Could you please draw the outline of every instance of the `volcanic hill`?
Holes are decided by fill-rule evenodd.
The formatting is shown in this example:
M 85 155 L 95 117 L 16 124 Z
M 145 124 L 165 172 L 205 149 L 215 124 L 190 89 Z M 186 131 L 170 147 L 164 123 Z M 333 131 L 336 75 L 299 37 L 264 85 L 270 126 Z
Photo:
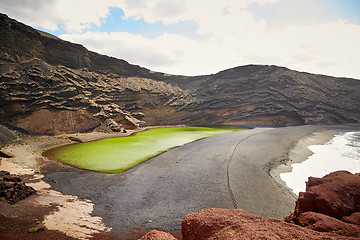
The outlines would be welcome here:
M 55 134 L 94 131 L 118 131 L 122 128 L 135 128 L 139 126 L 181 124 L 211 125 L 216 124 L 253 124 L 279 126 L 311 124 L 360 124 L 360 80 L 341 78 L 299 72 L 276 66 L 250 65 L 229 69 L 216 74 L 192 77 L 172 75 L 155 72 L 112 57 L 105 56 L 88 50 L 81 45 L 68 42 L 46 33 L 32 28 L 0 14 L 0 123 L 8 127 L 34 134 Z

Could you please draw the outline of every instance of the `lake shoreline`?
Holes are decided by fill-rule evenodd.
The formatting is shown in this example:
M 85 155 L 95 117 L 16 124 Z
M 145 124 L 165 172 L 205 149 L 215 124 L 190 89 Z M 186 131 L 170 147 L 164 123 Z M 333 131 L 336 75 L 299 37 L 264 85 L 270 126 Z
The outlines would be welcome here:
M 85 142 L 62 146 L 45 151 L 42 156 L 53 160 L 83 169 L 99 172 L 108 173 L 120 173 L 138 165 L 160 154 L 177 147 L 196 141 L 213 136 L 247 129 L 242 128 L 202 127 L 169 127 L 165 128 L 153 128 L 130 135 L 126 137 L 111 138 L 103 139 L 95 141 Z
M 36 136 L 19 140 L 2 148 L 6 152 L 11 153 L 14 157 L 7 159 L 2 158 L 1 169 L 21 175 L 27 175 L 26 181 L 30 183 L 36 181 L 37 187 L 41 192 L 14 205 L 25 209 L 34 206 L 41 206 L 39 198 L 46 199 L 53 202 L 52 209 L 44 212 L 44 219 L 56 212 L 56 206 L 62 205 L 55 198 L 70 199 L 83 199 L 90 204 L 87 209 L 91 210 L 84 218 L 84 222 L 78 225 L 74 224 L 72 231 L 79 233 L 79 229 L 74 226 L 91 224 L 93 215 L 102 218 L 100 226 L 105 227 L 95 232 L 82 234 L 118 234 L 123 235 L 130 234 L 122 224 L 134 224 L 138 221 L 140 231 L 138 237 L 150 229 L 157 228 L 164 230 L 179 230 L 181 216 L 205 207 L 220 207 L 231 208 L 231 203 L 226 203 L 228 196 L 227 189 L 218 188 L 217 184 L 223 183 L 222 174 L 214 175 L 213 171 L 221 169 L 217 167 L 212 171 L 204 169 L 202 174 L 207 173 L 215 179 L 204 178 L 204 189 L 208 189 L 203 195 L 195 196 L 199 190 L 191 190 L 184 196 L 187 187 L 195 187 L 191 183 L 181 186 L 171 185 L 181 183 L 195 177 L 201 179 L 203 178 L 190 173 L 174 176 L 167 169 L 178 164 L 179 160 L 175 159 L 167 164 L 164 159 L 171 159 L 176 156 L 180 157 L 187 152 L 194 153 L 201 151 L 208 152 L 201 147 L 203 143 L 210 147 L 213 141 L 220 138 L 219 143 L 229 140 L 228 135 L 208 140 L 202 140 L 167 152 L 121 174 L 108 174 L 92 172 L 78 169 L 42 158 L 42 152 L 46 149 L 70 143 L 69 136 L 74 136 L 84 141 L 89 141 L 111 137 L 126 136 L 129 132 L 125 134 L 108 134 L 98 133 L 76 134 L 56 136 Z M 256 138 L 252 137 L 240 144 L 236 154 L 242 159 L 242 154 L 247 153 L 249 158 L 255 157 L 253 149 L 266 155 L 270 149 L 278 151 L 281 157 L 287 156 L 300 162 L 306 159 L 309 152 L 305 146 L 325 143 L 337 132 L 360 128 L 360 126 L 301 126 L 297 127 L 275 128 L 258 134 Z M 259 188 L 255 192 L 253 186 L 245 185 L 252 181 L 262 186 L 263 182 L 269 183 L 281 173 L 278 166 L 282 165 L 280 157 L 274 159 L 264 159 L 264 162 L 270 163 L 271 172 L 253 174 L 245 177 L 244 182 L 239 181 L 238 196 L 244 196 L 241 207 L 249 211 L 253 209 L 261 209 L 255 204 L 260 204 L 264 201 L 256 195 L 258 193 L 266 193 L 266 186 Z M 151 197 L 147 204 L 158 202 L 164 206 L 166 202 L 170 208 L 180 207 L 178 216 L 174 219 L 167 217 L 158 218 L 147 212 L 153 208 L 146 205 L 141 206 L 142 202 L 133 202 L 135 215 L 130 211 L 124 219 L 118 209 L 107 210 L 106 206 L 115 206 L 121 202 L 115 202 L 122 194 L 120 186 L 127 186 L 123 190 L 129 194 L 129 199 L 135 200 L 136 192 L 150 193 Z M 275 212 L 281 209 L 284 213 L 294 206 L 294 195 L 283 183 L 271 184 L 270 189 L 273 194 L 273 198 L 287 203 L 272 204 Z M 250 135 L 253 130 L 249 130 L 244 133 L 232 133 L 234 141 L 224 150 L 226 162 L 234 148 L 233 144 L 239 141 L 238 136 Z M 287 143 L 286 147 L 281 143 L 273 143 L 275 137 L 282 139 L 287 136 L 292 136 L 293 145 Z M 129 181 L 133 178 L 146 184 L 152 184 L 157 175 L 161 178 L 154 182 L 153 188 L 145 186 L 141 187 Z M 177 194 L 164 192 L 165 196 L 157 196 L 162 190 L 161 184 L 165 186 L 172 186 Z M 183 206 L 179 200 L 190 194 L 193 199 Z M 113 212 L 116 219 L 123 219 L 124 222 L 114 221 L 107 217 L 108 211 Z M 142 213 L 153 220 L 152 224 L 141 222 Z M 265 145 L 259 150 L 254 143 L 260 139 L 264 144 L 269 144 L 269 149 Z M 194 170 L 190 163 L 183 166 L 185 171 Z M 160 171 L 142 177 L 146 168 L 150 171 Z M 232 168 L 236 171 L 236 164 L 242 164 L 235 159 Z M 216 192 L 222 197 L 215 199 L 212 192 Z M 193 146 L 199 146 L 198 151 L 191 150 Z M 232 178 L 242 180 L 234 174 Z M 120 190 L 119 195 L 112 188 Z M 244 190 L 249 195 L 242 195 Z M 212 147 L 220 145 L 215 142 Z M 138 212 L 137 207 L 145 213 Z M 157 210 L 162 215 L 166 216 L 166 212 L 161 213 Z M 174 198 L 175 203 L 169 203 Z M 264 216 L 270 213 L 262 212 Z M 16 165 L 5 164 L 9 162 Z M 29 169 L 24 173 L 24 168 Z M 180 171 L 178 165 L 176 171 Z M 101 184 L 98 188 L 95 184 Z M 34 219 L 28 219 L 29 223 Z M 207 165 L 201 164 L 202 168 Z M 190 158 L 198 159 L 195 156 Z M 269 178 L 264 177 L 269 174 Z M 288 192 L 285 196 L 283 192 Z M 270 204 L 272 199 L 268 199 Z

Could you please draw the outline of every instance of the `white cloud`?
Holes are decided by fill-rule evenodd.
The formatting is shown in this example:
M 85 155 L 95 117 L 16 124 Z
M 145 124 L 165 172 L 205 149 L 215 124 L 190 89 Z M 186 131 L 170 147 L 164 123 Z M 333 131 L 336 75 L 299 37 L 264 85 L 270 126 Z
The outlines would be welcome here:
M 257 19 L 247 8 L 254 2 L 261 4 L 272 4 L 280 0 L 224 0 L 220 1 L 198 0 L 107 0 L 98 1 L 80 0 L 39 0 L 34 2 L 15 0 L 0 0 L 0 8 L 11 16 L 18 15 L 22 17 L 21 21 L 48 29 L 55 29 L 62 25 L 70 32 L 59 37 L 82 44 L 91 50 L 117 57 L 153 70 L 176 74 L 194 75 L 212 73 L 235 66 L 247 64 L 272 64 L 284 66 L 298 70 L 337 76 L 346 76 L 360 79 L 359 57 L 360 26 L 343 20 L 310 24 L 298 22 L 285 25 L 280 28 L 267 28 L 267 21 Z M 169 24 L 185 21 L 196 22 L 198 32 L 203 38 L 191 39 L 180 35 L 165 33 L 155 38 L 149 38 L 124 32 L 112 33 L 102 33 L 78 32 L 92 25 L 100 25 L 107 15 L 110 7 L 118 7 L 124 10 L 125 18 L 141 19 L 149 23 L 161 22 L 165 24 Z
M 360 79 L 359 59 L 360 51 L 358 44 L 360 40 L 360 26 L 341 21 L 316 25 L 300 26 L 289 27 L 275 32 L 267 32 L 261 26 L 255 31 L 250 31 L 243 35 L 236 32 L 225 32 L 222 39 L 208 40 L 195 40 L 172 34 L 164 34 L 152 40 L 139 35 L 134 35 L 127 33 L 90 33 L 59 36 L 67 40 L 82 43 L 90 49 L 109 55 L 124 59 L 136 64 L 158 71 L 176 74 L 194 75 L 212 73 L 228 68 L 246 64 L 273 64 L 283 66 L 302 71 L 338 76 L 346 76 Z
M 144 19 L 144 21 L 150 23 L 161 22 L 165 24 L 171 24 L 186 20 L 194 21 L 199 24 L 199 33 L 211 33 L 222 34 L 217 31 L 230 28 L 231 27 L 233 32 L 235 24 L 236 25 L 241 27 L 248 26 L 249 21 L 254 21 L 253 16 L 246 11 L 246 9 L 251 3 L 268 4 L 276 2 L 280 0 L 243 0 L 239 1 L 229 0 L 216 1 L 202 0 L 146 0 L 124 0 L 117 2 L 117 6 L 124 10 L 125 18 Z M 217 21 L 223 21 L 220 23 Z
M 103 20 L 109 13 L 109 8 L 112 4 L 113 0 L 104 0 L 100 1 L 94 0 L 36 0 L 32 1 L 22 0 L 0 0 L 0 9 L 11 17 L 30 25 L 53 31 L 59 30 L 59 26 L 63 26 L 67 32 L 79 32 L 93 25 L 100 26 Z
M 99 32 L 88 32 L 83 34 L 65 34 L 60 36 L 62 39 L 85 44 L 87 48 L 93 51 L 108 55 L 119 57 L 135 64 L 139 64 L 143 66 L 164 66 L 164 67 L 175 64 L 181 59 L 181 52 L 174 45 L 180 40 L 178 36 L 175 36 L 166 34 L 156 39 L 148 39 L 139 35 L 135 35 L 124 32 L 105 33 Z

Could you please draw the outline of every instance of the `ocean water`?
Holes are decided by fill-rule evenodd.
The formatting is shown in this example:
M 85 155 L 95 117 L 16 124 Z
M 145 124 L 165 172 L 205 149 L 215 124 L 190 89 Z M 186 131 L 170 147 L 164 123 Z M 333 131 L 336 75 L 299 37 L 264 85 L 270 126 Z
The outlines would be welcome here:
M 360 132 L 345 132 L 334 136 L 333 139 L 323 145 L 312 145 L 308 147 L 313 153 L 308 159 L 300 163 L 296 163 L 292 164 L 292 171 L 290 172 L 280 174 L 281 179 L 285 182 L 288 187 L 292 189 L 295 194 L 305 191 L 306 187 L 305 183 L 308 179 L 309 176 L 316 177 L 322 177 L 332 172 L 339 170 L 346 170 L 352 173 L 356 173 L 360 172 Z

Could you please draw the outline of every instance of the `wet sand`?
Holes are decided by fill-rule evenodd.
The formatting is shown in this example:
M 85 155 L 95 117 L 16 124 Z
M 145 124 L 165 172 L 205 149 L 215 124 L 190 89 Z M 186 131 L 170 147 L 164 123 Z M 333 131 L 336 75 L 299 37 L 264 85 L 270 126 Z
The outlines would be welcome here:
M 339 130 L 328 129 L 323 131 L 317 132 L 311 133 L 313 134 L 307 136 L 300 139 L 294 147 L 290 150 L 288 158 L 289 161 L 285 164 L 282 164 L 277 167 L 272 169 L 270 173 L 273 178 L 279 183 L 285 187 L 287 187 L 285 182 L 280 178 L 280 173 L 291 172 L 292 168 L 292 164 L 296 163 L 300 163 L 304 161 L 313 154 L 308 148 L 308 146 L 315 145 L 321 145 L 325 143 L 330 141 L 334 136 L 340 132 Z M 344 129 L 345 132 L 349 130 Z M 357 129 L 360 130 L 360 128 Z
M 251 137 L 242 142 L 237 148 L 233 159 L 230 166 L 230 177 L 235 197 L 237 199 L 239 208 L 266 217 L 270 217 L 282 219 L 291 213 L 294 209 L 297 196 L 286 185 L 280 178 L 280 173 L 291 170 L 291 163 L 304 161 L 312 153 L 306 147 L 314 144 L 322 144 L 330 140 L 333 136 L 341 131 L 347 131 L 354 127 L 336 126 L 299 126 L 297 127 L 290 127 L 273 129 Z
M 61 144 L 69 143 L 67 136 L 47 137 L 33 137 L 10 144 L 1 149 L 12 153 L 15 157 L 3 160 L 0 168 L 14 173 L 16 167 L 5 162 L 15 164 L 21 168 L 25 166 L 33 170 L 30 174 L 40 170 L 46 182 L 38 182 L 37 188 L 42 189 L 39 194 L 23 201 L 19 206 L 31 202 L 41 202 L 41 198 L 46 199 L 47 204 L 61 205 L 63 209 L 55 207 L 43 217 L 43 223 L 49 226 L 57 226 L 56 222 L 59 217 L 79 216 L 86 221 L 66 230 L 75 232 L 70 237 L 87 238 L 92 234 L 110 230 L 110 234 L 125 239 L 136 239 L 151 229 L 174 231 L 180 230 L 181 220 L 186 214 L 210 207 L 227 208 L 235 208 L 228 187 L 228 180 L 239 208 L 267 217 L 282 218 L 289 214 L 294 208 L 296 195 L 278 178 L 280 173 L 290 168 L 280 164 L 305 160 L 311 152 L 305 146 L 325 143 L 335 134 L 341 131 L 351 131 L 360 127 L 332 126 L 300 126 L 281 128 L 260 128 L 221 135 L 201 140 L 173 149 L 121 174 L 107 174 L 81 170 L 43 159 L 41 155 L 43 150 Z M 92 140 L 102 136 L 94 134 L 77 135 L 81 140 Z M 58 201 L 66 197 L 65 203 L 80 201 L 79 206 L 63 204 Z M 85 215 L 81 215 L 73 209 L 82 211 Z M 75 227 L 84 225 L 83 229 Z M 58 231 L 65 230 L 62 226 Z M 30 182 L 34 180 L 27 176 Z M 96 229 L 92 233 L 89 229 Z

